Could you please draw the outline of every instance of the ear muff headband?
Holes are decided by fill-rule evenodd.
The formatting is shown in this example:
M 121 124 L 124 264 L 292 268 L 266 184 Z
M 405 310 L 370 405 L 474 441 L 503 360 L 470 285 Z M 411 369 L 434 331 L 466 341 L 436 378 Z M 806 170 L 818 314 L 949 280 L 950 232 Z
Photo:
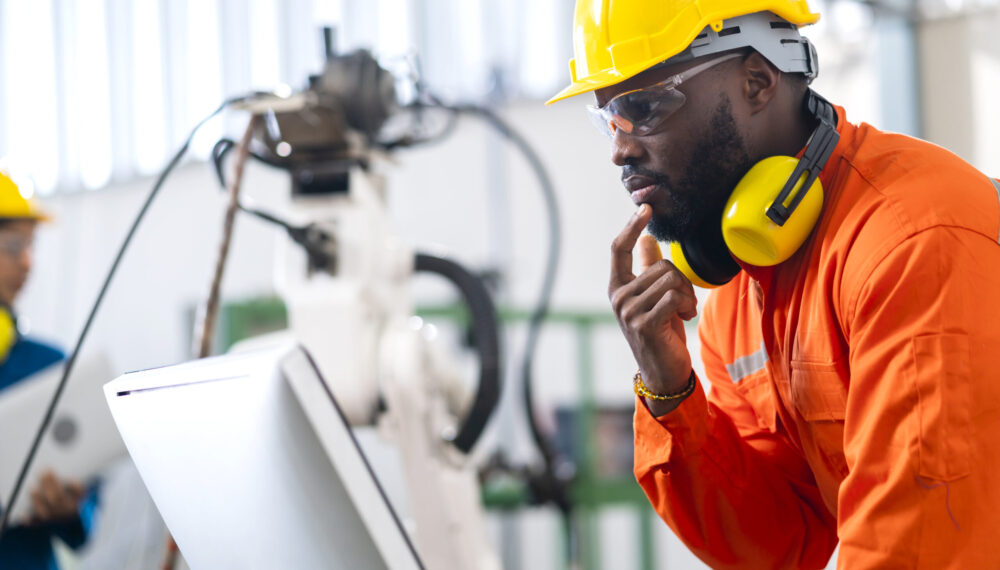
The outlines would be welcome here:
M 807 142 L 803 155 L 776 198 L 767 211 L 767 217 L 782 227 L 808 192 L 798 192 L 787 206 L 785 204 L 802 175 L 807 175 L 803 188 L 811 188 L 831 155 L 840 137 L 836 129 L 836 114 L 830 103 L 810 89 L 807 93 L 805 103 L 807 112 L 818 119 L 819 123 Z
M 694 284 L 704 287 L 715 287 L 726 283 L 738 274 L 740 269 L 733 257 L 751 265 L 762 266 L 776 265 L 790 258 L 808 237 L 818 219 L 823 203 L 822 186 L 818 177 L 840 139 L 836 129 L 836 113 L 832 105 L 812 90 L 808 90 L 804 103 L 805 111 L 819 122 L 807 143 L 801 159 L 784 156 L 769 157 L 755 164 L 734 189 L 726 206 L 720 227 L 707 228 L 676 246 L 670 245 L 674 263 Z M 726 247 L 718 247 L 716 242 L 724 242 Z

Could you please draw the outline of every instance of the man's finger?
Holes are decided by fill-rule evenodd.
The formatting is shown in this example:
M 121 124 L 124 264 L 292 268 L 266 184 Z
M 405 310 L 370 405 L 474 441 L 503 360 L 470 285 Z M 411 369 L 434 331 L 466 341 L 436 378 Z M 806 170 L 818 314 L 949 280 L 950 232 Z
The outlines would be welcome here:
M 652 310 L 661 297 L 669 291 L 675 289 L 686 294 L 683 284 L 683 277 L 677 270 L 664 270 L 670 262 L 666 262 L 662 266 L 658 266 L 645 272 L 629 285 L 638 291 L 635 296 L 636 307 L 644 312 Z
M 658 242 L 653 236 L 646 234 L 640 237 L 638 241 L 637 247 L 639 259 L 639 269 L 640 273 L 644 272 L 651 266 L 663 258 Z
M 41 490 L 44 496 L 45 501 L 51 506 L 55 506 L 59 504 L 62 498 L 62 489 L 60 484 L 56 477 L 50 473 L 46 473 L 42 479 L 41 486 Z
M 658 299 L 656 303 L 650 311 L 652 313 L 667 316 L 676 315 L 684 320 L 688 320 L 697 314 L 697 300 L 693 293 L 678 289 L 673 289 Z
M 629 289 L 636 291 L 635 295 L 647 298 L 638 305 L 644 310 L 651 310 L 659 296 L 672 289 L 676 289 L 693 299 L 697 300 L 693 285 L 669 260 L 656 262 L 628 284 Z M 678 316 L 685 321 L 691 320 L 697 316 L 697 304 L 691 307 L 685 306 L 678 312 Z M 636 248 L 642 248 L 642 242 Z M 646 294 L 652 291 L 652 297 Z
M 628 282 L 635 277 L 632 273 L 632 251 L 641 232 L 651 217 L 651 208 L 646 204 L 642 204 L 631 217 L 623 230 L 615 239 L 612 244 L 611 288 L 614 289 Z
M 43 494 L 40 490 L 36 490 L 31 493 L 31 497 L 33 513 L 34 518 L 42 521 L 47 520 L 50 511 L 48 503 L 47 503 Z

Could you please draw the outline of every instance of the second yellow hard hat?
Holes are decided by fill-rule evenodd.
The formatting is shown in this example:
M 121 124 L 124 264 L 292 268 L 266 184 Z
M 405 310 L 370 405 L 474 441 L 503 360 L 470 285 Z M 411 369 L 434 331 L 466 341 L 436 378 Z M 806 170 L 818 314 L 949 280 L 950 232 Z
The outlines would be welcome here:
M 50 219 L 49 215 L 40 209 L 32 199 L 30 193 L 26 196 L 22 188 L 4 171 L 0 169 L 0 219 L 29 219 L 39 221 L 46 221 Z

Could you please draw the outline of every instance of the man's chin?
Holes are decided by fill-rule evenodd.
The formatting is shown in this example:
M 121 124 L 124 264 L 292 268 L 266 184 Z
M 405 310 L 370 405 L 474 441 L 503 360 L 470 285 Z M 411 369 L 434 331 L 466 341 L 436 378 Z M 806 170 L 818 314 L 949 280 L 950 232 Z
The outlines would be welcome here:
M 659 216 L 654 213 L 647 226 L 647 232 L 661 242 L 670 242 L 683 240 L 689 233 L 689 229 L 686 225 L 675 220 L 668 216 Z
M 5 288 L 2 290 L 0 290 L 0 307 L 7 308 L 7 310 L 10 310 L 17 296 L 18 290 L 11 291 L 9 288 Z

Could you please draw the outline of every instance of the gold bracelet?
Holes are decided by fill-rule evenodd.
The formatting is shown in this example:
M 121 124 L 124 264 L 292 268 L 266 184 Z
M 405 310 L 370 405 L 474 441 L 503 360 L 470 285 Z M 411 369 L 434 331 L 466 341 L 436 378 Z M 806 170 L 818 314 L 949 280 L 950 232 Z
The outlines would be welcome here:
M 654 393 L 647 388 L 643 382 L 640 371 L 637 371 L 634 377 L 633 384 L 635 394 L 641 397 L 658 401 L 668 401 L 683 398 L 689 395 L 694 391 L 696 384 L 696 376 L 694 370 L 692 369 L 687 385 L 682 391 L 671 394 L 658 394 Z

